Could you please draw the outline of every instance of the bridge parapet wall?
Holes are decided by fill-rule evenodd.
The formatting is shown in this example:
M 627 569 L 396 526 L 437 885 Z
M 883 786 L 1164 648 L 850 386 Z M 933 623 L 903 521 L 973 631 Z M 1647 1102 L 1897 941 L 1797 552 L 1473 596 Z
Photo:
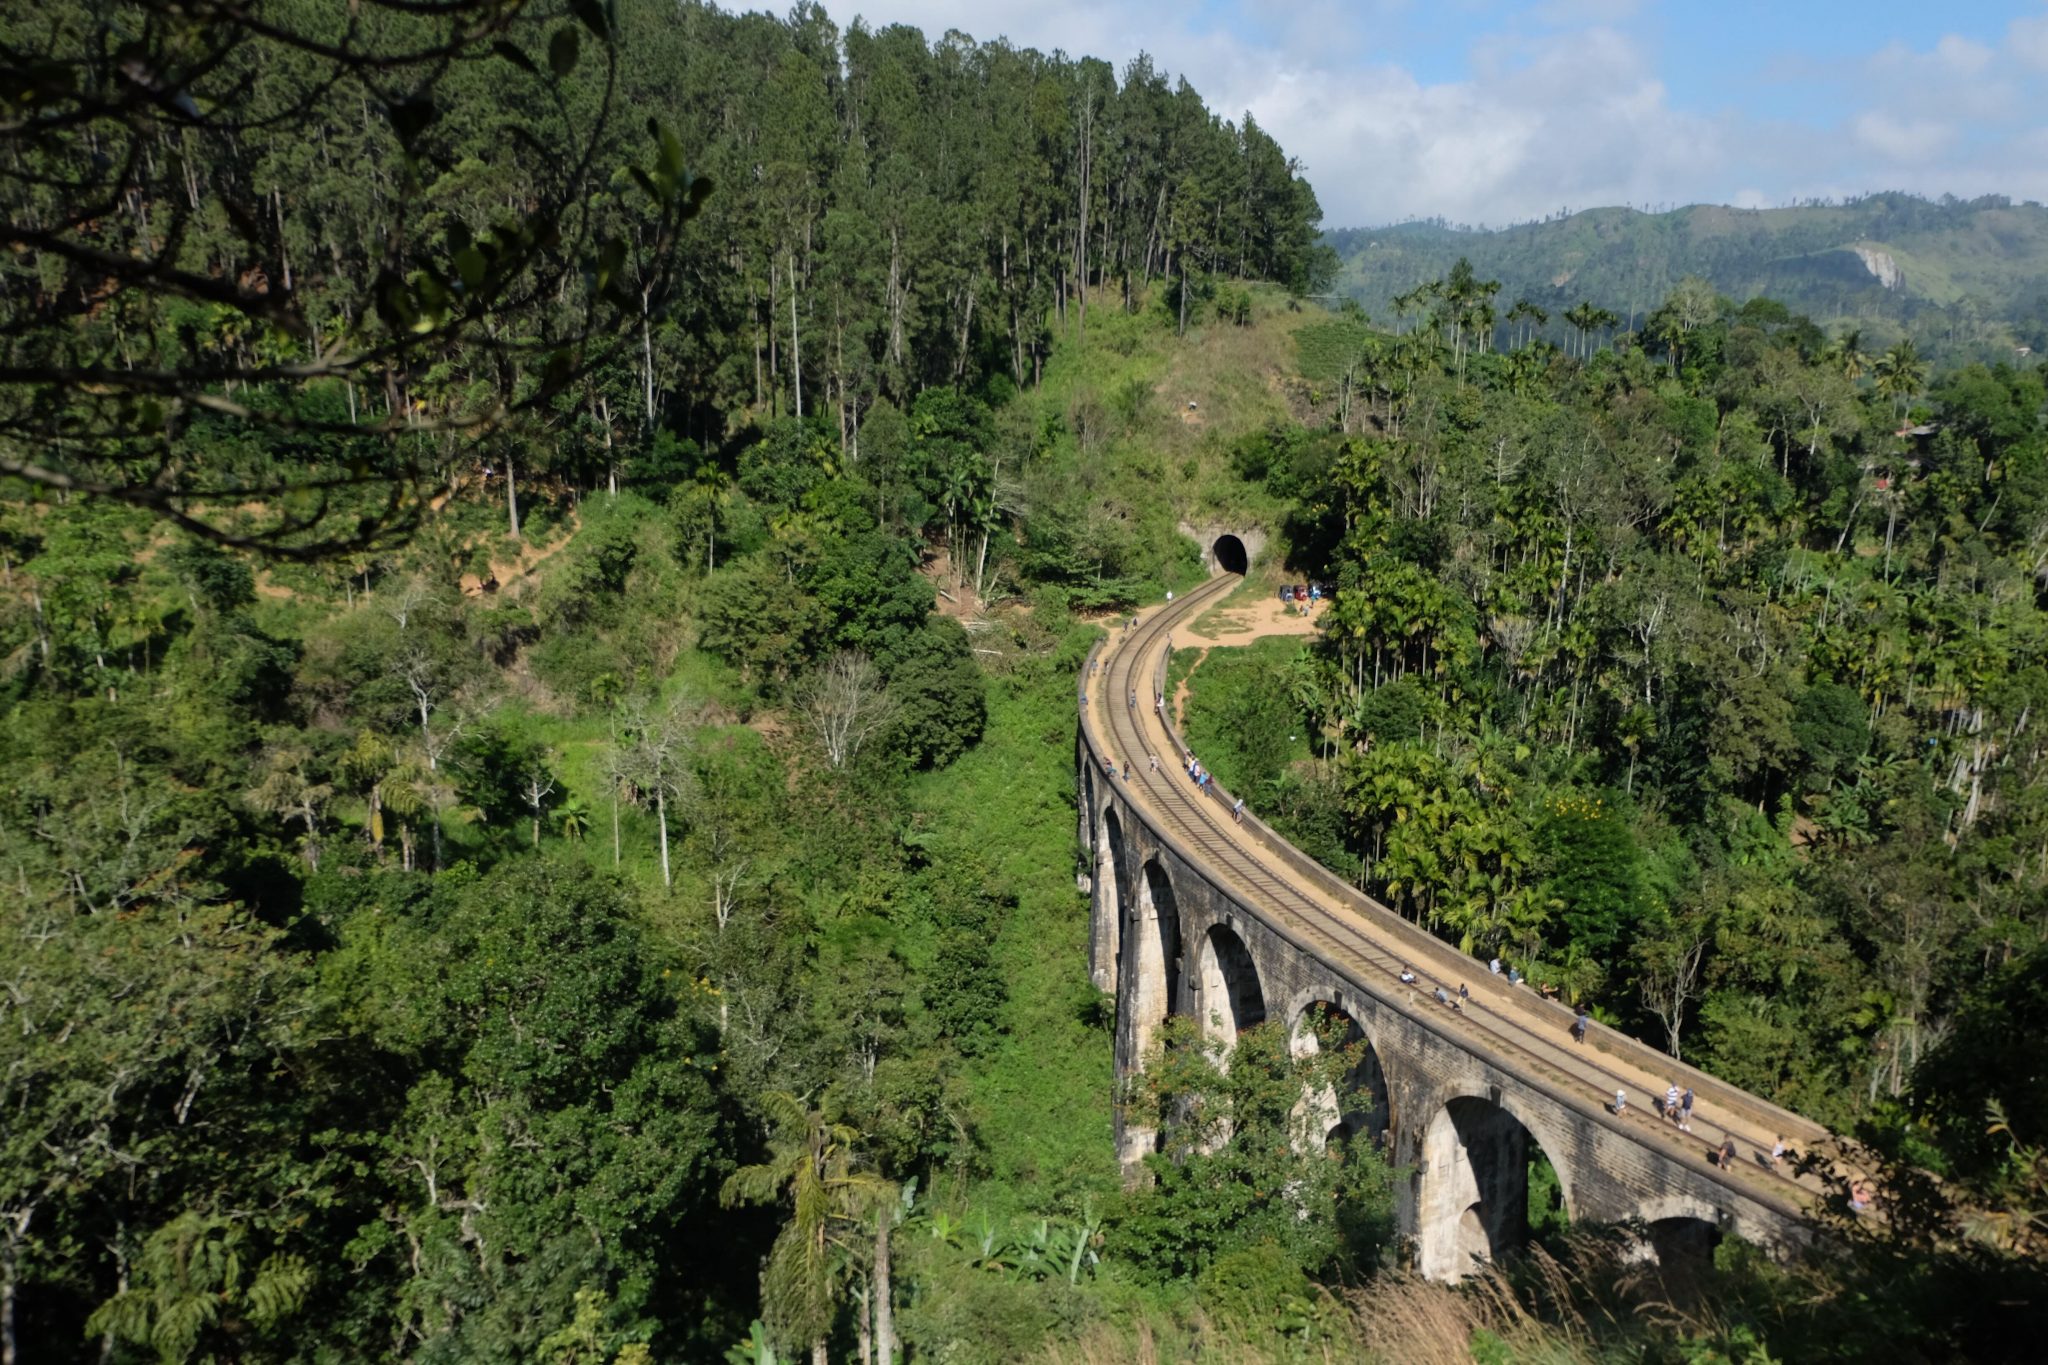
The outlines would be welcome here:
M 1452 1014 L 1429 995 L 1321 949 L 1256 901 L 1210 876 L 1205 859 L 1152 821 L 1126 779 L 1106 775 L 1109 753 L 1085 713 L 1077 745 L 1082 833 L 1094 863 L 1090 943 L 1094 979 L 1117 999 L 1115 1070 L 1118 1087 L 1140 1070 L 1164 1014 L 1203 1019 L 1232 1012 L 1229 973 L 1202 955 L 1213 934 L 1243 945 L 1265 1016 L 1292 1028 L 1305 1008 L 1326 1002 L 1358 1023 L 1382 1071 L 1387 1093 L 1386 1151 L 1396 1169 L 1397 1222 L 1424 1273 L 1445 1279 L 1469 1271 L 1472 1259 L 1520 1232 L 1526 1175 L 1513 1155 L 1532 1142 L 1556 1169 L 1569 1216 L 1592 1223 L 1685 1216 L 1763 1245 L 1786 1249 L 1810 1240 L 1809 1226 L 1691 1159 L 1700 1156 L 1661 1131 L 1648 1141 L 1640 1118 L 1617 1119 L 1558 1077 L 1529 1073 L 1465 1032 L 1447 1028 Z M 1249 815 L 1264 854 L 1304 875 L 1336 880 Z M 1131 1173 L 1158 1135 L 1127 1125 L 1118 1106 L 1118 1148 Z M 1562 1037 L 1572 1016 L 1560 1009 L 1553 1016 Z

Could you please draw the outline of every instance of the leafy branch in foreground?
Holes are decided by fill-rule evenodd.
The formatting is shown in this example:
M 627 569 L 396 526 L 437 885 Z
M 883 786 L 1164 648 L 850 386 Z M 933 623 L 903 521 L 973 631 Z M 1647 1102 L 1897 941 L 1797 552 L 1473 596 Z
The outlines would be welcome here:
M 710 188 L 687 169 L 679 139 L 650 120 L 651 154 L 630 152 L 618 121 L 616 15 L 600 1 L 475 0 L 237 3 L 233 0 L 93 2 L 27 10 L 0 23 L 0 298 L 0 474 L 9 497 L 80 493 L 139 505 L 205 538 L 300 559 L 387 543 L 408 533 L 431 501 L 457 443 L 490 440 L 512 458 L 509 431 L 603 363 L 666 304 L 680 233 Z

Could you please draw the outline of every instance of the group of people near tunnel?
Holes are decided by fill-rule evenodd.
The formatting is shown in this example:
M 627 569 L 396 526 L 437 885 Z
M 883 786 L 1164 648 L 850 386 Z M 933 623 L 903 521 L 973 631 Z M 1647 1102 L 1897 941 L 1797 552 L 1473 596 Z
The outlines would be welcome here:
M 1330 594 L 1326 585 L 1316 582 L 1282 585 L 1279 590 L 1280 602 L 1296 609 L 1301 616 L 1308 617 L 1313 606 L 1328 598 Z

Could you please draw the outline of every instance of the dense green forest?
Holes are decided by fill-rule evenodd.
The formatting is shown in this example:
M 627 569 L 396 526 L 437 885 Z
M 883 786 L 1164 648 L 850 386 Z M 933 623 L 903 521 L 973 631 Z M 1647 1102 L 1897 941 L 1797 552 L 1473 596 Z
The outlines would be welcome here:
M 2028 370 L 1971 367 L 1930 380 L 1905 346 L 1873 361 L 1876 379 L 1857 384 L 1845 346 L 1773 302 L 1736 306 L 1681 288 L 1628 343 L 1577 364 L 1539 341 L 1507 355 L 1454 353 L 1459 272 L 1437 290 L 1439 321 L 1396 339 L 1344 318 L 1302 328 L 1297 341 L 1331 428 L 1281 427 L 1238 444 L 1239 469 L 1296 506 L 1289 535 L 1298 566 L 1339 583 L 1317 650 L 1219 680 L 1198 733 L 1239 744 L 1247 778 L 1273 792 L 1302 841 L 1406 911 L 1482 956 L 1503 952 L 1730 1079 L 1845 1128 L 1901 1099 L 1915 1068 L 1981 988 L 2040 952 L 2047 846 L 2035 721 L 2048 687 L 2041 594 L 2048 529 L 2040 380 Z M 1317 735 L 1315 761 L 1288 763 L 1286 733 Z
M 1548 316 L 1535 332 L 1561 343 L 1571 332 L 1564 315 L 1581 304 L 1614 312 L 1626 327 L 1636 326 L 1686 276 L 1698 276 L 1737 300 L 1766 295 L 1825 324 L 1856 326 L 1881 347 L 1906 337 L 1949 364 L 2010 360 L 2017 346 L 2048 351 L 2048 208 L 1999 196 L 1937 201 L 1888 192 L 1828 203 L 1756 210 L 1703 204 L 1659 213 L 1604 207 L 1496 229 L 1463 229 L 1435 221 L 1333 231 L 1326 239 L 1345 261 L 1339 285 L 1380 321 L 1394 322 L 1396 299 L 1427 280 L 1443 277 L 1461 256 L 1504 284 L 1504 303 L 1526 300 Z
M 1302 302 L 1326 280 L 1313 196 L 1272 141 L 1154 72 L 915 33 L 661 5 L 364 2 L 360 7 L 91 5 L 1 20 L 19 120 L 7 128 L 0 500 L 0 1351 L 14 1360 L 535 1361 L 1501 1359 L 1987 1358 L 2030 1336 L 2048 1115 L 2034 1057 L 2048 817 L 2034 781 L 2048 483 L 2034 375 L 1871 358 L 1782 308 L 1680 289 L 1641 342 L 1491 353 L 1470 337 L 1487 282 L 1454 270 L 1400 337 Z M 1282 562 L 1341 584 L 1326 641 L 1199 674 L 1192 729 L 1315 853 L 1453 939 L 1506 952 L 1674 1048 L 1948 1178 L 1926 1201 L 1788 1268 L 1727 1246 L 1712 1280 L 1678 1295 L 1597 1228 L 1566 1231 L 1470 1292 L 1410 1281 L 1388 1224 L 1390 1171 L 1367 1149 L 1325 1157 L 1291 1143 L 1296 1098 L 1350 1064 L 1252 1029 L 1223 1066 L 1173 1029 L 1134 1103 L 1185 1120 L 1129 1188 L 1111 1143 L 1111 1004 L 1089 987 L 1073 806 L 1073 680 L 1102 618 L 1200 577 L 1181 524 L 1225 517 L 1273 529 Z

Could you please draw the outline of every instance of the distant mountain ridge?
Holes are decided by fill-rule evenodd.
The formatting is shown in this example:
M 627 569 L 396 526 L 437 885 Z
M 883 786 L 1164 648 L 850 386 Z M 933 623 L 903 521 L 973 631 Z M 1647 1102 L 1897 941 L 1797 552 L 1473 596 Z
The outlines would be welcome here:
M 1766 294 L 1823 323 L 1863 327 L 1876 340 L 1907 334 L 1948 359 L 2009 357 L 2019 345 L 2048 351 L 2048 207 L 1995 195 L 1966 201 L 1883 193 L 1843 203 L 1756 210 L 1702 204 L 1653 215 L 1626 208 L 1602 208 L 1500 229 L 1464 229 L 1437 221 L 1327 232 L 1325 239 L 1342 259 L 1339 289 L 1360 301 L 1375 319 L 1391 320 L 1394 297 L 1445 273 L 1462 255 L 1483 278 L 1501 279 L 1500 312 L 1524 297 L 1553 314 L 1551 332 L 1562 332 L 1555 315 L 1584 300 L 1639 320 L 1685 275 L 1698 275 L 1737 300 Z

